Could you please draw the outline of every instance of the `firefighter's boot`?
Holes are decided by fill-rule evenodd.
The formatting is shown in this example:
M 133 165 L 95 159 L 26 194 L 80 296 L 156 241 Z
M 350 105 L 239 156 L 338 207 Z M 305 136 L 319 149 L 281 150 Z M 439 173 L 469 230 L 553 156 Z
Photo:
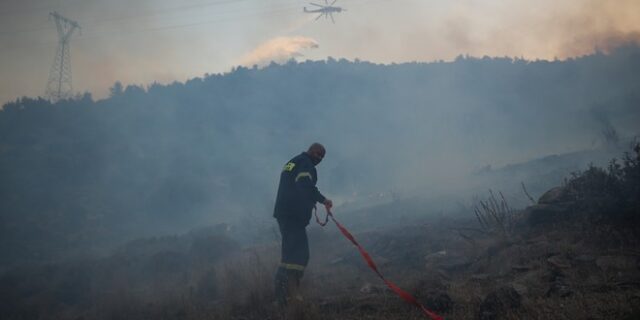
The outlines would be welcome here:
M 294 270 L 290 270 L 287 274 L 287 301 L 296 303 L 303 301 L 303 297 L 300 290 L 300 282 L 302 275 L 301 271 Z
M 287 305 L 288 291 L 288 280 L 289 278 L 287 270 L 283 267 L 279 267 L 276 273 L 275 278 L 275 292 L 276 302 L 280 307 L 284 307 Z

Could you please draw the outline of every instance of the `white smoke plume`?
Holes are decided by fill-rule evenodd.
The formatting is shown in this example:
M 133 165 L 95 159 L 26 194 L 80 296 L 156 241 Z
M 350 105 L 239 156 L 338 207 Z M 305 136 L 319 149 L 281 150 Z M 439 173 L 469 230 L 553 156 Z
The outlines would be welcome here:
M 318 42 L 308 37 L 296 36 L 294 37 L 279 37 L 273 38 L 263 43 L 251 52 L 245 55 L 241 60 L 241 64 L 245 66 L 254 66 L 252 65 L 264 66 L 272 62 L 280 63 L 285 62 L 293 58 L 303 56 L 302 51 L 306 49 L 311 49 L 318 48 Z

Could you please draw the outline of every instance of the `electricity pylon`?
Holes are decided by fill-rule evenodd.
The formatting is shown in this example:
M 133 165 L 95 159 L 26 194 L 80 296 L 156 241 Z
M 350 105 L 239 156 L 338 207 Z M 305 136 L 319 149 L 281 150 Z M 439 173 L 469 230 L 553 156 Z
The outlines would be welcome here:
M 55 58 L 51 67 L 45 96 L 54 102 L 61 99 L 70 98 L 72 95 L 72 79 L 70 57 L 70 39 L 74 31 L 81 28 L 78 23 L 62 16 L 56 12 L 49 13 L 55 20 L 56 25 L 59 38 L 58 45 Z

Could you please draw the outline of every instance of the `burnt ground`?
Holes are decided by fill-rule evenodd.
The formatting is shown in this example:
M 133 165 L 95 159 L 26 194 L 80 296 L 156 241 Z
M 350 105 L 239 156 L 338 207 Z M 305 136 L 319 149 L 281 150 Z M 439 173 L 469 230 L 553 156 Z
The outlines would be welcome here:
M 280 310 L 274 304 L 272 280 L 279 254 L 277 240 L 265 245 L 242 248 L 216 230 L 180 236 L 139 240 L 122 247 L 111 256 L 102 260 L 79 261 L 24 268 L 5 273 L 0 279 L 2 298 L 0 310 L 3 319 L 425 319 L 417 309 L 406 304 L 385 286 L 366 265 L 356 249 L 338 231 L 334 224 L 323 228 L 312 226 L 308 230 L 312 249 L 312 260 L 303 280 L 304 302 L 286 310 Z M 551 195 L 525 210 L 502 212 L 508 215 L 502 228 L 483 227 L 473 214 L 451 218 L 441 216 L 425 218 L 410 225 L 357 232 L 355 236 L 371 254 L 386 277 L 414 295 L 427 307 L 448 319 L 637 319 L 640 315 L 640 280 L 638 239 L 633 229 L 577 218 L 575 204 Z

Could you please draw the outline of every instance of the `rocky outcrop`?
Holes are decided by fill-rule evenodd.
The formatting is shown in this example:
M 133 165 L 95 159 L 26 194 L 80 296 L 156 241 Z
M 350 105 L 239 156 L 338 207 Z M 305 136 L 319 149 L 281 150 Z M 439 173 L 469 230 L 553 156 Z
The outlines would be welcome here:
M 538 204 L 547 205 L 559 204 L 574 201 L 575 197 L 573 196 L 568 188 L 564 186 L 558 186 L 560 187 L 555 187 L 549 190 L 542 195 L 538 200 Z

